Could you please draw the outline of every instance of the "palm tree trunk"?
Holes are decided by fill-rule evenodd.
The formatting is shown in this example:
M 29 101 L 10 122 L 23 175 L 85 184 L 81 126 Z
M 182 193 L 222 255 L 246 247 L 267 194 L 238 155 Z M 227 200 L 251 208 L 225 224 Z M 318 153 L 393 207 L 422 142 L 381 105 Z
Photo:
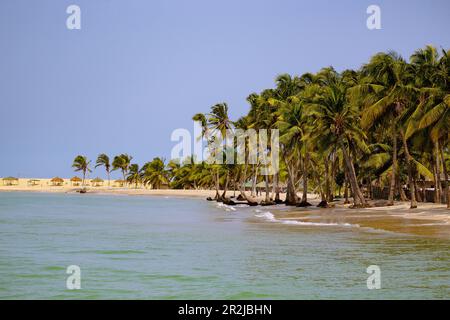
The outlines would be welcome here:
M 330 179 L 329 202 L 331 202 L 334 200 L 335 192 L 335 185 L 336 171 L 337 163 L 336 150 L 334 150 L 332 155 L 331 170 L 331 174 L 329 178 Z
M 439 152 L 439 144 L 437 141 L 435 144 L 435 154 L 434 158 L 435 162 L 434 178 L 435 182 L 435 203 L 440 203 L 441 201 L 441 188 L 440 169 L 440 164 L 439 157 L 440 159 Z
M 401 136 L 402 136 L 405 153 L 407 161 L 408 180 L 410 189 L 410 195 L 411 203 L 410 208 L 412 209 L 417 208 L 417 203 L 415 195 L 415 189 L 413 180 L 412 159 L 411 154 L 410 156 L 409 150 L 404 132 L 402 130 L 401 132 Z
M 392 168 L 392 170 L 390 184 L 390 189 L 389 191 L 388 204 L 386 205 L 390 206 L 394 205 L 394 196 L 396 180 L 397 172 L 397 165 L 398 167 L 397 160 L 397 135 L 395 121 L 392 127 L 393 143 Z
M 303 192 L 302 196 L 301 203 L 306 205 L 307 204 L 308 186 L 308 168 L 309 156 L 309 152 L 306 152 L 305 157 L 303 164 Z
M 275 195 L 275 201 L 276 203 L 280 203 L 281 202 L 280 195 L 279 178 L 279 172 L 278 172 L 274 174 Z
M 361 191 L 358 184 L 356 175 L 353 163 L 343 142 L 341 140 L 340 144 L 344 157 L 344 161 L 346 164 L 348 171 L 348 176 L 350 184 L 352 189 L 354 201 L 354 204 L 357 205 L 366 206 L 367 204 Z
M 247 196 L 245 192 L 245 184 L 247 179 L 248 163 L 248 158 L 246 153 L 245 158 L 244 169 L 240 177 L 239 186 L 238 188 L 241 196 L 244 200 L 245 199 L 250 205 L 251 203 Z
M 450 209 L 450 190 L 448 180 L 449 178 L 444 155 L 443 147 L 441 145 L 440 149 L 440 153 L 443 166 L 444 178 L 445 178 L 444 185 L 445 198 L 447 205 L 447 209 Z
M 297 205 L 298 201 L 298 198 L 296 194 L 296 190 L 294 182 L 295 177 L 291 165 L 286 160 L 286 166 L 288 171 L 287 188 L 286 199 L 285 204 L 289 206 L 293 206 Z
M 224 198 L 225 200 L 227 189 L 228 191 L 229 177 L 229 172 L 227 171 L 226 179 L 224 187 L 224 190 L 221 197 L 223 201 Z
M 265 202 L 268 203 L 270 202 L 270 198 L 269 185 L 269 177 L 266 173 L 265 178 L 265 187 L 266 189 Z
M 257 195 L 256 184 L 257 180 L 257 169 L 255 165 L 253 167 L 252 185 L 251 196 L 254 197 L 256 193 L 256 197 Z
M 275 199 L 276 195 L 276 187 L 278 176 L 277 178 L 277 173 L 274 173 L 273 177 L 272 186 L 272 191 L 271 191 L 272 193 L 271 198 L 274 199 Z
M 219 192 L 220 186 L 220 181 L 219 170 L 217 167 L 215 175 L 215 187 L 216 191 L 215 200 L 220 200 L 220 196 Z
M 108 187 L 110 187 L 110 173 L 111 172 L 107 171 L 108 179 Z
M 234 174 L 233 175 L 233 197 L 236 198 L 236 178 Z
M 325 201 L 330 201 L 329 196 L 330 191 L 329 174 L 329 162 L 328 155 L 324 157 L 325 175 Z
M 349 187 L 348 178 L 347 169 L 345 165 L 344 168 L 344 178 L 345 176 L 344 183 L 344 195 L 345 201 L 344 199 L 344 204 L 349 204 Z
M 404 201 L 408 201 L 408 198 L 407 198 L 403 188 L 402 181 L 400 179 L 399 174 L 397 177 L 397 185 L 400 196 L 401 201 L 406 202 Z
M 414 185 L 415 189 L 416 199 L 418 202 L 422 202 L 421 196 L 419 192 L 419 189 L 417 185 L 417 181 L 416 176 L 417 178 L 416 174 L 413 178 Z
M 369 197 L 372 201 L 373 199 L 373 195 L 372 180 L 371 176 L 369 173 L 368 180 L 368 185 Z

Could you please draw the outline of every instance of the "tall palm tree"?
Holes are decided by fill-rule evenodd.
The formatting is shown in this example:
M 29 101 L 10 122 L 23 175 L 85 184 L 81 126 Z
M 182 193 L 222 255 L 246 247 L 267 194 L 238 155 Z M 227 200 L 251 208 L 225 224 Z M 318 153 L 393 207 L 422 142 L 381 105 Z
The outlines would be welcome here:
M 127 154 L 121 154 L 119 155 L 114 157 L 112 164 L 113 171 L 115 170 L 119 170 L 119 168 L 122 172 L 124 182 L 125 180 L 126 182 L 126 176 L 129 170 L 130 165 L 133 158 Z
M 298 149 L 289 150 L 293 145 L 297 146 L 300 140 L 289 141 L 280 137 L 280 148 L 281 154 L 286 166 L 288 174 L 287 183 L 287 192 L 285 201 L 286 205 L 297 205 L 299 201 L 296 191 L 297 191 L 296 182 L 300 163 Z M 304 88 L 304 83 L 299 77 L 293 77 L 288 74 L 281 74 L 276 79 L 276 86 L 274 98 L 270 99 L 270 104 L 279 108 L 284 106 L 284 110 L 288 109 L 292 109 L 294 105 L 300 103 L 298 95 Z M 274 110 L 275 114 L 279 117 L 282 115 L 276 110 Z M 290 146 L 287 144 L 282 142 L 289 142 Z
M 361 122 L 364 129 L 369 129 L 379 122 L 386 122 L 391 124 L 391 134 L 393 139 L 392 158 L 393 161 L 389 197 L 389 205 L 393 205 L 394 194 L 396 179 L 398 171 L 397 152 L 397 140 L 400 135 L 405 153 L 408 170 L 408 177 L 411 197 L 411 208 L 417 207 L 415 196 L 414 184 L 412 180 L 413 164 L 413 159 L 408 148 L 408 140 L 401 122 L 404 117 L 405 112 L 408 112 L 408 104 L 417 92 L 416 88 L 411 83 L 411 72 L 410 68 L 404 59 L 395 52 L 388 53 L 380 53 L 374 56 L 367 65 L 363 66 L 363 73 L 366 77 L 360 83 L 354 87 L 354 92 L 365 95 L 367 99 L 368 106 L 363 110 Z
M 312 115 L 314 116 L 318 135 L 316 137 L 316 141 L 320 144 L 331 145 L 335 145 L 341 149 L 354 198 L 355 205 L 360 206 L 366 206 L 367 203 L 359 187 L 358 181 L 355 170 L 353 159 L 350 153 L 351 149 L 354 145 L 367 150 L 365 142 L 366 136 L 363 131 L 359 128 L 359 111 L 357 107 L 348 102 L 347 95 L 347 87 L 340 78 L 334 84 L 324 87 L 321 93 L 316 97 L 311 105 L 313 109 Z
M 89 162 L 86 156 L 79 155 L 77 156 L 76 156 L 73 162 L 72 167 L 75 168 L 75 171 L 82 171 L 83 175 L 82 185 L 84 188 L 85 183 L 86 173 L 88 172 L 92 172 L 89 166 L 91 162 L 90 160 Z
M 97 159 L 95 168 L 99 167 L 100 166 L 104 166 L 107 173 L 108 179 L 108 186 L 110 186 L 110 176 L 111 166 L 109 157 L 105 154 L 100 154 Z
M 131 184 L 135 183 L 135 187 L 137 190 L 138 185 L 141 181 L 141 173 L 138 164 L 131 164 L 129 167 L 129 171 L 126 178 L 126 181 Z
M 448 173 L 445 160 L 445 155 L 444 148 L 449 145 L 450 119 L 450 77 L 450 52 L 443 51 L 441 58 L 435 48 L 431 46 L 427 46 L 426 48 L 417 50 L 411 57 L 411 63 L 415 72 L 416 85 L 421 88 L 419 102 L 411 118 L 410 125 L 408 126 L 407 135 L 410 136 L 421 130 L 426 129 L 435 149 L 432 156 L 433 160 L 435 187 L 435 202 L 440 201 L 440 190 L 441 186 L 440 169 L 441 165 L 444 173 L 444 198 L 449 209 L 450 207 L 450 198 L 448 182 Z
M 232 129 L 232 122 L 228 115 L 228 105 L 225 103 L 220 103 L 211 107 L 210 113 L 206 114 L 197 114 L 193 116 L 193 120 L 201 122 L 202 128 L 202 135 L 206 137 L 207 141 L 210 146 L 215 142 L 214 139 L 216 139 L 218 134 L 220 134 L 225 146 L 227 130 Z M 212 168 L 212 174 L 214 175 L 215 185 L 216 192 L 215 199 L 221 202 L 226 195 L 219 195 L 220 183 L 220 165 L 214 165 Z M 217 154 L 217 150 L 212 149 L 211 157 L 216 159 L 218 157 L 222 156 L 223 153 Z M 226 170 L 227 179 L 229 179 L 228 170 Z

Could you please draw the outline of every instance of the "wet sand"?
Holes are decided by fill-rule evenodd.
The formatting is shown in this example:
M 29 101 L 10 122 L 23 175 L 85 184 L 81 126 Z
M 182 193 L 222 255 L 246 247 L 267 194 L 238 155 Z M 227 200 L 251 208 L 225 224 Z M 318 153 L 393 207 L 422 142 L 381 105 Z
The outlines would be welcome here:
M 344 206 L 339 205 L 334 208 L 324 209 L 319 209 L 314 207 L 306 208 L 296 208 L 288 210 L 276 210 L 271 211 L 274 215 L 276 219 L 290 221 L 325 223 L 348 224 L 361 227 L 398 233 L 420 236 L 450 239 L 450 211 L 443 206 L 430 203 L 419 203 L 419 208 L 415 209 L 409 209 L 408 203 L 396 203 L 396 205 L 391 207 L 384 207 L 360 209 L 350 209 Z

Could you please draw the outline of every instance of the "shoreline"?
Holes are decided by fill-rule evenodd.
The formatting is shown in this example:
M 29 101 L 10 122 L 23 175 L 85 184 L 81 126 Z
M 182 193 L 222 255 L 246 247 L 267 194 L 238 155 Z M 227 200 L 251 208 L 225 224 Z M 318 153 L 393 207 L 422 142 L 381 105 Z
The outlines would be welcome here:
M 352 225 L 360 227 L 415 235 L 450 239 L 450 210 L 447 210 L 445 205 L 430 203 L 419 203 L 418 209 L 409 209 L 409 202 L 395 202 L 395 206 L 391 206 L 351 209 L 348 205 L 344 205 L 342 199 L 332 203 L 334 207 L 325 209 L 315 207 L 320 201 L 317 195 L 310 194 L 308 200 L 313 206 L 307 208 L 289 207 L 283 205 L 267 206 L 257 206 L 262 211 L 267 211 L 273 214 L 275 221 L 288 224 L 321 224 Z M 214 197 L 215 190 L 198 190 L 164 189 L 155 190 L 149 189 L 116 188 L 110 187 L 87 187 L 87 194 L 98 195 L 149 196 L 198 199 L 205 201 L 207 197 Z M 19 192 L 71 194 L 75 194 L 80 187 L 65 186 L 55 187 L 48 186 L 44 187 L 0 186 L 0 193 Z M 258 201 L 263 200 L 264 196 L 258 196 Z M 228 194 L 233 195 L 233 189 Z M 280 197 L 284 199 L 284 193 Z

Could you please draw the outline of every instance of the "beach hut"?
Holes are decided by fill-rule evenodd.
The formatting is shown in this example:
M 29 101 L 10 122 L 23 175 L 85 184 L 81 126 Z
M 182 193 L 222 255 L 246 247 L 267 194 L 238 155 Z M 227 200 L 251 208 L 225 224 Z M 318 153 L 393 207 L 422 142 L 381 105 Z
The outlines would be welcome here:
M 265 190 L 266 185 L 264 181 L 257 183 L 256 187 L 259 188 L 264 188 Z M 271 185 L 269 182 L 269 187 L 271 187 Z
M 64 182 L 65 181 L 61 178 L 59 177 L 55 177 L 50 180 L 51 186 L 63 186 Z
M 91 182 L 92 186 L 97 187 L 103 186 L 104 180 L 98 177 L 94 179 Z
M 14 177 L 6 177 L 2 179 L 4 187 L 5 186 L 9 186 L 18 185 L 19 183 L 19 179 Z
M 249 182 L 245 182 L 244 185 L 245 190 L 249 190 L 251 189 L 253 185 L 251 181 L 247 181 Z
M 76 176 L 75 176 L 71 178 L 70 181 L 73 187 L 74 186 L 80 186 L 80 185 L 82 181 L 82 179 Z
M 125 181 L 123 180 L 115 180 L 114 183 L 114 185 L 112 186 L 117 187 L 124 187 L 125 183 Z
M 38 179 L 31 179 L 27 181 L 28 186 L 36 186 L 40 184 L 40 180 Z

